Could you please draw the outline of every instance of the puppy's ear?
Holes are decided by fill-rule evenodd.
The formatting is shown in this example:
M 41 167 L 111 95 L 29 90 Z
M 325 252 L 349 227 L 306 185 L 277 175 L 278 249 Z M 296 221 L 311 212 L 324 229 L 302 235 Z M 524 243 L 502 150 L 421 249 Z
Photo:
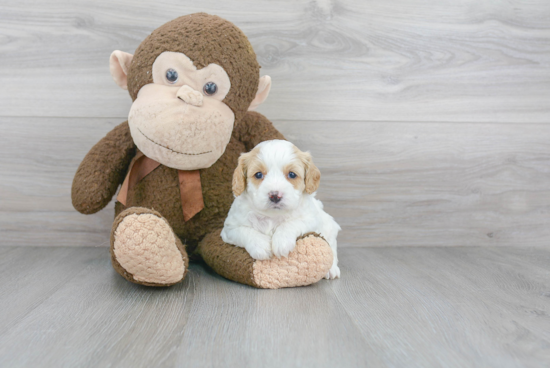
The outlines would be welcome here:
M 247 168 L 248 158 L 249 154 L 241 154 L 238 160 L 238 165 L 233 174 L 232 187 L 233 194 L 237 197 L 243 193 L 246 187 L 246 182 Z
M 321 174 L 319 170 L 313 162 L 311 154 L 308 152 L 302 152 L 301 159 L 304 165 L 305 171 L 305 189 L 306 193 L 311 194 L 315 192 L 319 188 Z

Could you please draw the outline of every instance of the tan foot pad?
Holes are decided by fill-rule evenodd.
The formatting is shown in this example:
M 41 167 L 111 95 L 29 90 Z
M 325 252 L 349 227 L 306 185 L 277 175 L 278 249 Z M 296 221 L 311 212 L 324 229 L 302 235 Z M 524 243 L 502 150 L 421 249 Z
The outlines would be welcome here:
M 113 264 L 118 272 L 130 281 L 151 286 L 166 286 L 174 284 L 182 280 L 186 270 L 186 260 L 178 246 L 181 242 L 177 239 L 168 223 L 163 218 L 151 213 L 121 213 L 117 219 L 118 225 L 112 235 L 112 246 Z M 124 274 L 116 267 L 123 267 Z
M 324 239 L 313 234 L 308 234 L 298 240 L 295 249 L 285 258 L 260 261 L 252 258 L 245 249 L 224 243 L 220 235 L 221 229 L 207 235 L 199 245 L 199 251 L 204 261 L 220 275 L 228 279 L 259 288 L 268 288 L 272 289 L 310 285 L 322 279 L 332 266 L 333 256 L 331 248 Z
M 333 260 L 333 253 L 326 241 L 313 235 L 310 235 L 306 237 L 298 240 L 296 247 L 287 257 L 259 261 L 255 261 L 253 267 L 253 278 L 256 285 L 261 288 L 267 288 L 272 289 L 310 285 L 322 279 L 330 268 Z

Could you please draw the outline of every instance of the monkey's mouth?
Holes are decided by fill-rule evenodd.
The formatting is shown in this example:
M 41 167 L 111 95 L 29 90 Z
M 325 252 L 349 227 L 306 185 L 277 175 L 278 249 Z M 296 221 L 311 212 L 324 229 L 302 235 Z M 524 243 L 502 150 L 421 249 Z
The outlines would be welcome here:
M 197 155 L 201 155 L 209 153 L 213 152 L 212 151 L 208 151 L 199 153 L 188 153 L 180 152 L 176 151 L 157 142 L 156 142 L 143 133 L 139 128 L 137 128 L 140 133 L 147 139 L 153 143 L 159 146 L 177 154 L 186 155 L 193 155 L 191 156 Z

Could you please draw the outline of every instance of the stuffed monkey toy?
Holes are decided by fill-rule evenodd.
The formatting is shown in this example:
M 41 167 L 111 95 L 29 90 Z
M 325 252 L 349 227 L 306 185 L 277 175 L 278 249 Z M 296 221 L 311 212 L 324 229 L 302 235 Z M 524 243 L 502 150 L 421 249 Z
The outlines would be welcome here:
M 114 269 L 128 281 L 149 286 L 169 286 L 182 281 L 187 273 L 189 260 L 201 258 L 217 273 L 226 278 L 259 288 L 275 288 L 307 285 L 318 282 L 332 266 L 332 252 L 326 241 L 314 234 L 300 237 L 293 252 L 281 259 L 255 260 L 243 249 L 223 242 L 220 233 L 233 200 L 232 179 L 240 154 L 249 151 L 261 141 L 284 138 L 263 115 L 252 111 L 265 100 L 272 82 L 268 76 L 260 77 L 256 56 L 246 36 L 233 24 L 219 17 L 201 13 L 181 17 L 169 22 L 152 32 L 141 44 L 133 55 L 120 51 L 113 51 L 110 60 L 111 75 L 120 87 L 128 90 L 133 102 L 127 121 L 117 126 L 95 145 L 84 158 L 75 175 L 72 187 L 72 203 L 80 213 L 89 214 L 99 211 L 108 204 L 120 186 L 115 207 L 115 218 L 111 233 L 111 258 Z

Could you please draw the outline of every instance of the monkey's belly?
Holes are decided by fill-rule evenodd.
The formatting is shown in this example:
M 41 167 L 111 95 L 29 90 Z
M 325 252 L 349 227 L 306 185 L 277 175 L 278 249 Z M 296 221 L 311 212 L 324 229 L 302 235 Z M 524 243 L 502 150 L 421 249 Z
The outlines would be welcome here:
M 242 143 L 232 138 L 226 149 L 225 153 L 220 157 L 216 163 L 209 168 L 200 170 L 201 176 L 201 182 L 204 204 L 204 208 L 186 223 L 184 220 L 179 186 L 178 171 L 161 165 L 144 178 L 128 192 L 126 207 L 117 202 L 115 208 L 115 216 L 126 208 L 131 207 L 144 207 L 153 209 L 161 213 L 169 223 L 178 237 L 188 246 L 188 251 L 192 251 L 203 237 L 210 232 L 222 228 L 226 217 L 234 198 L 232 191 L 232 178 L 240 153 L 245 152 L 245 148 Z

